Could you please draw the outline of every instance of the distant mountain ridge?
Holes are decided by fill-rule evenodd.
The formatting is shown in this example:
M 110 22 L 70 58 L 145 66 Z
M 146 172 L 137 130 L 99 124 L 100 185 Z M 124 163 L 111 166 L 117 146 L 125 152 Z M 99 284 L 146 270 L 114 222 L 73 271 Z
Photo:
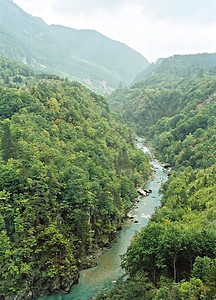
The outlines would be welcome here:
M 149 64 L 150 65 L 141 72 L 141 73 L 136 76 L 135 81 L 143 80 L 142 79 L 151 75 L 160 74 L 164 73 L 165 74 L 181 77 L 191 77 L 196 74 L 200 71 L 210 71 L 215 73 L 216 69 L 216 53 L 200 53 L 198 54 L 178 55 L 174 55 L 167 58 L 162 58 L 158 59 L 155 63 Z
M 35 68 L 35 69 L 53 73 L 66 77 L 77 80 L 91 87 L 95 87 L 108 91 L 114 89 L 120 85 L 127 85 L 131 83 L 135 77 L 137 73 L 146 68 L 149 63 L 142 55 L 124 44 L 110 39 L 103 35 L 93 30 L 78 30 L 58 25 L 48 25 L 40 18 L 32 16 L 25 12 L 12 1 L 8 0 L 0 0 L 0 54 L 23 62 Z

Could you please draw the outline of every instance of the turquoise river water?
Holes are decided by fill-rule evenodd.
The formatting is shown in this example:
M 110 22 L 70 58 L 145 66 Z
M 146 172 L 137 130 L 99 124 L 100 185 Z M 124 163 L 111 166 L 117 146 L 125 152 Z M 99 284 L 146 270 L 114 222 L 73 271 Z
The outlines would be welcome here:
M 151 156 L 151 164 L 154 176 L 145 186 L 146 189 L 151 189 L 152 193 L 145 197 L 140 197 L 140 201 L 136 205 L 129 214 L 135 218 L 126 222 L 109 249 L 103 252 L 97 260 L 96 259 L 97 265 L 96 267 L 81 271 L 79 283 L 73 286 L 71 292 L 68 294 L 63 294 L 59 293 L 54 295 L 39 298 L 36 300 L 87 300 L 94 297 L 105 287 L 122 275 L 123 271 L 120 265 L 121 261 L 120 256 L 125 253 L 130 242 L 136 231 L 140 231 L 141 228 L 146 225 L 151 215 L 154 211 L 156 207 L 160 205 L 161 195 L 158 193 L 161 186 L 167 179 L 167 174 L 160 163 L 153 158 L 149 150 L 144 143 L 144 139 L 139 138 L 137 142 L 137 147 Z

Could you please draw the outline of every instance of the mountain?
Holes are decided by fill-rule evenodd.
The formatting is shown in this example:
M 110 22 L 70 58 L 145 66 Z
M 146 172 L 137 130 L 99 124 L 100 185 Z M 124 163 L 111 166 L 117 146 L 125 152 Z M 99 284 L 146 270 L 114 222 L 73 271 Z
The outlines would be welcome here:
M 158 59 L 156 63 L 150 65 L 140 74 L 135 78 L 137 79 L 130 88 L 121 88 L 117 89 L 107 97 L 110 107 L 115 111 L 121 114 L 127 122 L 131 122 L 136 128 L 139 134 L 142 134 L 159 119 L 163 117 L 173 116 L 176 112 L 176 109 L 183 110 L 196 104 L 200 101 L 207 99 L 211 93 L 215 92 L 215 82 L 214 78 L 216 74 L 216 53 L 203 53 L 205 54 L 185 55 L 176 55 L 163 59 Z M 193 90 L 200 90 L 199 95 Z
M 92 264 L 89 255 L 96 253 L 113 239 L 128 211 L 137 196 L 136 186 L 146 180 L 150 172 L 148 157 L 134 146 L 134 134 L 122 121 L 117 114 L 110 111 L 106 99 L 77 82 L 71 82 L 67 79 L 62 79 L 55 75 L 34 73 L 28 66 L 0 57 L 0 255 L 0 299 L 11 299 L 24 300 L 59 291 L 68 292 L 72 284 L 78 281 L 79 270 Z
M 179 77 L 168 72 L 160 73 L 144 78 L 130 89 L 120 89 L 111 94 L 109 100 L 116 109 L 121 112 L 126 121 L 130 121 L 139 132 L 144 135 L 152 147 L 158 160 L 164 163 L 164 171 L 169 165 L 168 180 L 159 188 L 162 195 L 161 206 L 157 207 L 148 224 L 135 235 L 127 251 L 123 256 L 122 263 L 125 273 L 117 282 L 114 288 L 105 290 L 97 299 L 143 299 L 148 300 L 171 299 L 216 300 L 216 183 L 216 77 L 213 70 L 204 72 L 196 68 L 197 74 L 191 77 Z M 204 56 L 208 58 L 212 56 Z
M 107 97 L 110 107 L 115 111 L 121 114 L 126 121 L 135 127 L 138 134 L 145 135 L 149 129 L 149 127 L 155 124 L 160 119 L 166 117 L 171 117 L 178 113 L 185 113 L 189 110 L 196 109 L 196 105 L 200 105 L 204 102 L 216 92 L 216 86 L 215 75 L 207 73 L 198 74 L 190 78 L 181 78 L 165 74 L 157 74 L 147 77 L 141 81 L 138 82 L 129 88 L 117 89 Z
M 95 87 L 101 90 L 109 91 L 121 85 L 128 85 L 133 80 L 137 73 L 142 71 L 148 65 L 148 61 L 140 54 L 122 43 L 112 40 L 101 34 L 93 30 L 78 30 L 57 25 L 48 25 L 41 19 L 28 14 L 10 0 L 0 0 L 0 54 L 7 56 L 30 65 L 36 69 L 45 72 L 53 73 L 79 81 L 90 87 Z
M 207 71 L 211 70 L 212 72 L 216 72 L 216 53 L 204 53 L 200 54 L 178 55 L 176 55 L 166 58 L 159 58 L 156 62 L 151 64 L 146 68 L 141 73 L 136 76 L 135 81 L 139 81 L 148 76 L 156 74 L 166 74 L 181 77 L 190 77 L 196 74 L 201 71 Z

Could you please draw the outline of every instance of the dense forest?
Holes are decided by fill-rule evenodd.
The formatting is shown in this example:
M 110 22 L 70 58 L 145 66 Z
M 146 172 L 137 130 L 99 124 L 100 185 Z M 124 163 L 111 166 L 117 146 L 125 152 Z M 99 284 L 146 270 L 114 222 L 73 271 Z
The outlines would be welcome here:
M 0 57 L 0 254 L 0 298 L 5 299 L 26 299 L 62 290 L 68 292 L 72 284 L 78 281 L 80 270 L 91 265 L 90 256 L 109 244 L 121 227 L 123 221 L 137 196 L 136 187 L 144 182 L 150 174 L 149 159 L 134 146 L 134 131 L 148 139 L 158 159 L 172 167 L 168 181 L 160 188 L 163 195 L 160 207 L 157 207 L 148 224 L 141 231 L 135 235 L 127 251 L 122 258 L 122 263 L 125 273 L 110 290 L 104 290 L 98 299 L 193 300 L 214 300 L 216 295 L 216 157 L 216 77 L 213 70 L 206 71 L 200 70 L 186 78 L 183 74 L 174 74 L 168 71 L 148 76 L 137 82 L 130 88 L 122 88 L 117 90 L 108 97 L 108 101 L 76 82 L 72 82 L 54 75 L 37 74 L 26 66 Z M 112 108 L 122 115 L 112 112 L 108 105 Z M 130 128 L 124 124 L 123 119 L 130 124 Z
M 67 292 L 73 283 L 77 282 L 80 270 L 88 265 L 88 255 L 109 244 L 121 226 L 123 220 L 137 195 L 136 186 L 148 178 L 150 171 L 148 158 L 134 146 L 134 135 L 117 114 L 111 112 L 105 99 L 76 82 L 50 75 L 37 74 L 26 66 L 0 57 L 0 219 L 0 299 L 26 299 L 62 290 Z
M 134 141 L 137 135 L 145 138 L 157 158 L 165 168 L 169 167 L 167 182 L 161 186 L 162 199 L 146 226 L 136 233 L 122 259 L 123 275 L 98 295 L 97 300 L 216 300 L 216 70 L 216 54 L 176 55 L 166 58 L 161 58 L 151 64 L 140 54 L 124 44 L 112 40 L 93 30 L 77 30 L 57 25 L 48 25 L 41 19 L 26 13 L 11 0 L 0 0 L 0 56 L 0 80 L 0 300 L 26 300 L 59 292 L 68 293 L 73 285 L 78 282 L 80 271 L 94 265 L 93 258 L 109 246 L 119 231 L 138 195 L 137 190 L 153 174 L 148 156 L 136 148 Z M 106 99 L 94 92 L 109 93 L 115 89 Z M 18 63 L 10 58 L 26 64 Z M 90 86 L 91 90 L 82 85 Z
M 117 111 L 121 111 L 124 118 L 137 129 L 139 133 L 147 137 L 150 141 L 155 150 L 156 155 L 161 161 L 172 165 L 172 170 L 168 180 L 161 188 L 163 195 L 160 207 L 156 209 L 149 222 L 134 238 L 122 260 L 122 265 L 125 270 L 125 274 L 118 282 L 114 288 L 101 294 L 97 299 L 149 299 L 160 300 L 164 299 L 181 300 L 197 300 L 201 299 L 214 300 L 216 295 L 216 172 L 216 140 L 215 136 L 216 126 L 216 78 L 212 72 L 204 72 L 200 69 L 196 75 L 186 79 L 166 73 L 161 76 L 157 74 L 145 78 L 128 89 L 119 89 L 110 96 L 109 100 L 113 108 L 116 107 Z
M 135 81 L 139 81 L 151 75 L 159 74 L 164 76 L 164 74 L 174 75 L 179 77 L 190 78 L 198 73 L 203 71 L 207 71 L 215 74 L 216 68 L 216 53 L 203 53 L 201 54 L 175 55 L 171 56 L 167 58 L 159 58 L 156 62 L 151 64 L 144 69 L 141 73 L 137 75 Z
M 196 111 L 197 105 L 204 106 L 214 98 L 214 93 L 216 90 L 216 75 L 209 73 L 204 73 L 201 71 L 190 78 L 184 78 L 166 74 L 161 75 L 157 74 L 146 78 L 141 81 L 136 83 L 130 88 L 118 89 L 108 97 L 109 104 L 111 108 L 121 114 L 125 120 L 135 127 L 138 133 L 144 135 L 149 131 L 150 126 L 154 125 L 156 122 L 164 117 L 172 117 L 182 113 L 182 116 L 189 113 L 191 111 Z

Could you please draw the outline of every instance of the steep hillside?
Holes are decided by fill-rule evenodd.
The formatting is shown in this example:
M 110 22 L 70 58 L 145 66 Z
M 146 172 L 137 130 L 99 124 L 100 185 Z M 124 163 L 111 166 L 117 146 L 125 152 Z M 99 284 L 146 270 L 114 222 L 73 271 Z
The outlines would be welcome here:
M 121 114 L 125 120 L 134 126 L 139 134 L 146 134 L 150 126 L 156 123 L 158 119 L 165 117 L 171 117 L 179 113 L 185 114 L 191 110 L 196 108 L 197 105 L 201 104 L 216 91 L 216 85 L 215 76 L 208 73 L 200 75 L 196 75 L 189 79 L 180 79 L 177 77 L 169 76 L 165 74 L 161 75 L 157 74 L 149 77 L 135 84 L 130 88 L 118 89 L 107 98 L 111 108 Z
M 184 78 L 189 78 L 200 72 L 211 70 L 211 72 L 215 74 L 216 70 L 216 53 L 202 53 L 204 54 L 176 55 L 172 56 L 165 59 L 162 58 L 157 60 L 156 63 L 151 64 L 142 72 L 135 78 L 135 82 L 141 80 L 148 76 L 155 74 L 164 74 L 176 76 Z
M 105 99 L 91 91 L 79 83 L 61 79 L 56 76 L 35 74 L 32 70 L 18 63 L 1 58 L 0 63 L 0 270 L 0 299 L 30 299 L 39 295 L 53 293 L 60 290 L 67 292 L 73 283 L 77 282 L 80 269 L 92 263 L 86 256 L 109 244 L 115 235 L 137 195 L 136 186 L 148 177 L 150 171 L 147 157 L 135 148 L 133 141 L 133 134 L 121 121 L 119 117 L 111 112 Z
M 123 109 L 123 115 L 127 121 L 130 115 L 130 122 L 148 138 L 155 150 L 157 158 L 171 166 L 168 180 L 162 187 L 161 191 L 163 195 L 161 206 L 157 208 L 148 225 L 142 229 L 140 233 L 135 236 L 122 261 L 122 265 L 125 269 L 126 280 L 121 278 L 115 288 L 101 294 L 97 299 L 134 299 L 159 300 L 163 299 L 184 300 L 214 300 L 216 295 L 216 199 L 215 195 L 216 189 L 216 139 L 215 135 L 216 129 L 216 76 L 211 73 L 198 72 L 198 74 L 189 79 L 180 79 L 172 76 L 156 75 L 147 78 L 128 90 L 115 91 L 113 105 L 117 102 L 119 110 Z
M 147 60 L 138 53 L 120 42 L 114 41 L 95 31 L 89 30 L 77 30 L 60 26 L 53 25 L 49 26 L 41 19 L 30 15 L 25 12 L 10 0 L 0 0 L 0 45 L 0 53 L 30 65 L 36 69 L 57 74 L 66 77 L 80 81 L 93 88 L 97 88 L 101 90 L 109 91 L 119 86 L 120 84 L 127 85 L 133 80 L 137 73 L 144 69 L 148 64 Z

